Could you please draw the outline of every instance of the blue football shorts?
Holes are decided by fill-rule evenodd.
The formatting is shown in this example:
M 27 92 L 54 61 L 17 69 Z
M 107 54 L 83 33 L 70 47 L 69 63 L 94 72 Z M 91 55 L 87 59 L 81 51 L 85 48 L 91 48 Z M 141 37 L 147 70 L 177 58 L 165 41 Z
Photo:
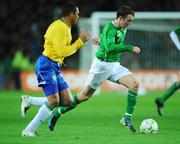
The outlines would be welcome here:
M 36 74 L 38 82 L 38 86 L 43 88 L 43 90 L 47 97 L 48 96 L 57 93 L 58 93 L 63 90 L 69 88 L 68 84 L 66 82 L 63 78 L 61 74 L 61 65 L 57 62 L 53 61 L 47 57 L 43 55 L 41 55 L 38 59 L 36 63 Z

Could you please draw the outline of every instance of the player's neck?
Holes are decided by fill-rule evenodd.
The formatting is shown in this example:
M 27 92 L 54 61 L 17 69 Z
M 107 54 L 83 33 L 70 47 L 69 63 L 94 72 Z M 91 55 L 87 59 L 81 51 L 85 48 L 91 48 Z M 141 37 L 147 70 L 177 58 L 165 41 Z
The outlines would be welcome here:
M 119 29 L 121 29 L 122 28 L 119 23 L 119 20 L 116 19 L 112 21 L 113 25 Z
M 61 17 L 61 20 L 69 27 L 71 27 L 71 23 L 69 19 L 67 18 L 69 17 Z

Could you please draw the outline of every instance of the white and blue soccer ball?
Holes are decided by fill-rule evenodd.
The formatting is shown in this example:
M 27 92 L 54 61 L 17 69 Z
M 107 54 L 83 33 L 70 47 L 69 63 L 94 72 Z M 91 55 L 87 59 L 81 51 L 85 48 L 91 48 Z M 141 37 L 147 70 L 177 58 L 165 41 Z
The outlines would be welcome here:
M 142 121 L 140 127 L 140 131 L 145 134 L 156 134 L 158 130 L 158 125 L 156 121 L 152 119 L 146 119 Z

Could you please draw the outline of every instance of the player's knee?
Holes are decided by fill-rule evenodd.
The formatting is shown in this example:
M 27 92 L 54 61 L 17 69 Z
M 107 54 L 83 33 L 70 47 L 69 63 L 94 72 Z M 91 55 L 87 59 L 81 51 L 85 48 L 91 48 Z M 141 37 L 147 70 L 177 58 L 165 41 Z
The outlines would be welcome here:
M 50 99 L 52 100 L 48 100 L 48 102 L 51 106 L 56 107 L 60 106 L 59 105 L 59 101 L 56 99 Z
M 132 87 L 130 89 L 136 92 L 138 91 L 139 85 L 136 81 L 132 83 Z

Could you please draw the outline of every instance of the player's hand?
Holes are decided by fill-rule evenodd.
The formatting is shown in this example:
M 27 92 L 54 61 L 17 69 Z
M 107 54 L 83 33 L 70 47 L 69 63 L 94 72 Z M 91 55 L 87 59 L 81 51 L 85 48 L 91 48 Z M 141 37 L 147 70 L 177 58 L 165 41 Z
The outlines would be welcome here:
M 90 39 L 91 35 L 90 33 L 85 33 L 87 32 L 80 31 L 80 33 L 79 38 L 84 42 L 88 41 Z
M 141 50 L 140 49 L 140 48 L 136 46 L 134 47 L 133 48 L 133 52 L 136 52 L 134 53 L 139 54 Z
M 92 38 L 91 40 L 94 45 L 100 45 L 100 42 L 98 38 Z

